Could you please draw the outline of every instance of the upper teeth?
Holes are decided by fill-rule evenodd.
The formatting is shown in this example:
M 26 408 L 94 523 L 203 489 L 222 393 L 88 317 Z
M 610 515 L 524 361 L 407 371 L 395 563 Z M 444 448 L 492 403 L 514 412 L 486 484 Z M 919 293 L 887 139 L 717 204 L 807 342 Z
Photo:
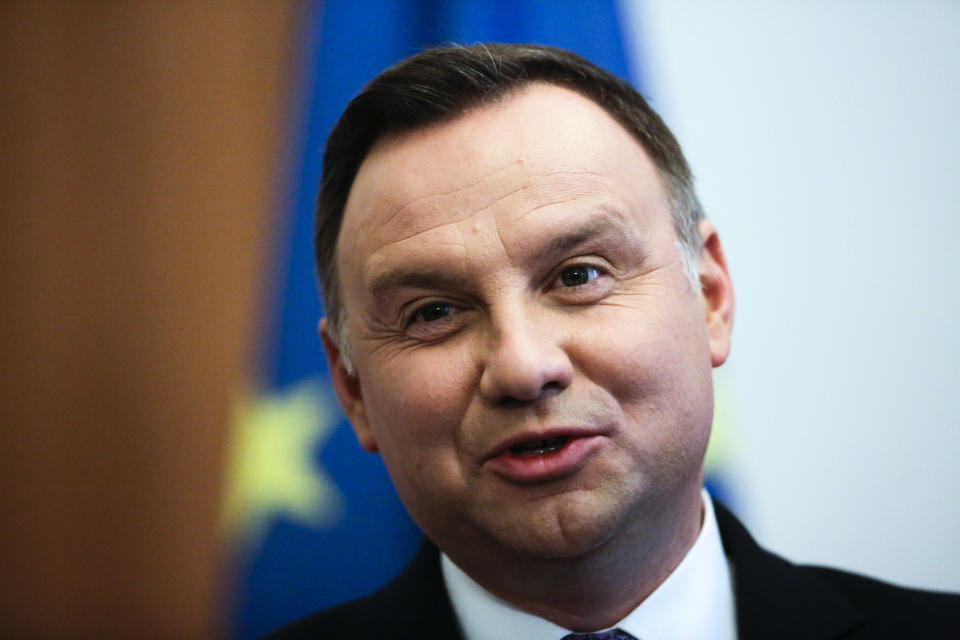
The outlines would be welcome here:
M 569 438 L 565 436 L 559 436 L 536 441 L 528 441 L 512 446 L 509 450 L 515 455 L 520 455 L 541 454 L 559 449 Z

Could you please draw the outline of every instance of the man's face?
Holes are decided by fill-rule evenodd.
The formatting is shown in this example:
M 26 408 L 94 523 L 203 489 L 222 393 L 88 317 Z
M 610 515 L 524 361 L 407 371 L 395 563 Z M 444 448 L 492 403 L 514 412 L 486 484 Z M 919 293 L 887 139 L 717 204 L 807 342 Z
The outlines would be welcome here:
M 455 558 L 457 549 L 492 549 L 539 557 L 572 557 L 598 547 L 620 532 L 654 526 L 677 502 L 696 500 L 712 416 L 711 365 L 721 364 L 728 350 L 732 295 L 716 233 L 704 222 L 707 247 L 700 261 L 705 290 L 695 290 L 684 273 L 671 222 L 669 201 L 653 164 L 632 137 L 601 108 L 576 92 L 536 83 L 513 98 L 477 109 L 454 121 L 380 141 L 366 158 L 352 187 L 339 239 L 338 254 L 355 374 L 348 373 L 328 335 L 324 337 L 338 394 L 363 446 L 382 455 L 400 497 L 425 532 Z

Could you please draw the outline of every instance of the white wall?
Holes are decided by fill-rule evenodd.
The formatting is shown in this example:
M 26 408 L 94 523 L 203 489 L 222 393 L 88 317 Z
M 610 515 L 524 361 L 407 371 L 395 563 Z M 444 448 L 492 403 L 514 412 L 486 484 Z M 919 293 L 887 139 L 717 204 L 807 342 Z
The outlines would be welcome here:
M 696 173 L 702 201 L 721 231 L 738 296 L 733 355 L 721 373 L 737 439 L 731 465 L 743 514 L 761 543 L 795 560 L 841 566 L 910 585 L 960 591 L 960 249 L 960 2 L 926 0 L 801 2 L 638 0 L 624 5 L 638 34 L 632 45 L 642 61 L 653 101 L 677 134 Z

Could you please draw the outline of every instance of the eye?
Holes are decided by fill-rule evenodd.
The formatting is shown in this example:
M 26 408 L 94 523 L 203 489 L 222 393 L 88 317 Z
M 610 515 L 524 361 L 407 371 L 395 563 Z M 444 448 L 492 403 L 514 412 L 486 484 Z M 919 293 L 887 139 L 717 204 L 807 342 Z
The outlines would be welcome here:
M 415 312 L 411 319 L 411 323 L 420 321 L 429 323 L 441 320 L 455 313 L 455 309 L 451 304 L 436 302 L 438 303 L 431 303 L 420 308 Z
M 435 301 L 424 304 L 418 307 L 407 317 L 405 331 L 406 336 L 417 341 L 430 343 L 443 340 L 454 335 L 467 325 L 471 316 L 469 309 L 450 302 Z
M 566 268 L 561 271 L 558 276 L 558 283 L 565 287 L 575 287 L 585 285 L 600 276 L 600 270 L 595 267 L 584 265 L 575 265 Z

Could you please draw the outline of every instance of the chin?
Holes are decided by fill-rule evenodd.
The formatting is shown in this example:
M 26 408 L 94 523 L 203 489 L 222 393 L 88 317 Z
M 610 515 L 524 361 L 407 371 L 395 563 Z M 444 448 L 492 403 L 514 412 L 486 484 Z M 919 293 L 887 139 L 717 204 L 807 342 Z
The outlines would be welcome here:
M 501 545 L 517 555 L 538 559 L 566 559 L 584 556 L 603 546 L 625 527 L 626 514 L 624 509 L 601 508 L 591 500 L 566 496 L 561 500 L 555 500 L 532 509 L 525 509 L 523 513 L 515 513 L 516 518 L 505 519 L 501 516 L 488 530 Z

